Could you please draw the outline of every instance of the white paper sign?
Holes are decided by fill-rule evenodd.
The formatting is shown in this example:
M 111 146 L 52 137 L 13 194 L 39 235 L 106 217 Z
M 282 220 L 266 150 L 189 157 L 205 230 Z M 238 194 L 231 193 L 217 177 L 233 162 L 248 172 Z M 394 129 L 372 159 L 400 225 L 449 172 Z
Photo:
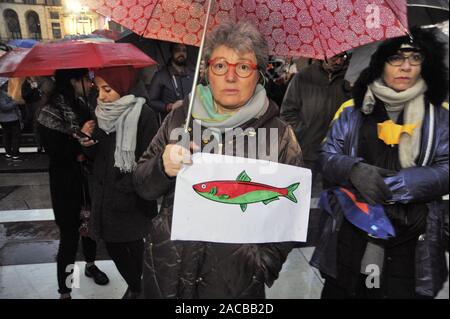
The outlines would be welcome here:
M 240 158 L 214 154 L 198 153 L 193 155 L 193 165 L 184 167 L 177 176 L 172 225 L 171 239 L 228 243 L 260 243 L 294 241 L 305 242 L 307 237 L 311 192 L 311 173 L 309 169 L 259 160 Z

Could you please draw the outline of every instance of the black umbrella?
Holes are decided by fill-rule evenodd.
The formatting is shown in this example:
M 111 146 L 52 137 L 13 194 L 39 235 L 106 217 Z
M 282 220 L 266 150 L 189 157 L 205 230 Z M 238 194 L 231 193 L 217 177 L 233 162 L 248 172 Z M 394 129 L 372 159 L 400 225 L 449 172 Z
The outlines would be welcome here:
M 449 20 L 449 0 L 408 0 L 408 23 L 410 28 L 414 26 L 434 25 L 445 21 Z
M 159 67 L 166 65 L 171 55 L 170 50 L 170 46 L 171 42 L 146 38 L 143 37 L 129 30 L 125 30 L 127 31 L 122 32 L 119 39 L 115 42 L 128 43 L 132 43 L 153 59 L 158 62 Z M 198 47 L 186 45 L 188 54 L 187 64 L 195 66 L 196 59 L 198 54 Z

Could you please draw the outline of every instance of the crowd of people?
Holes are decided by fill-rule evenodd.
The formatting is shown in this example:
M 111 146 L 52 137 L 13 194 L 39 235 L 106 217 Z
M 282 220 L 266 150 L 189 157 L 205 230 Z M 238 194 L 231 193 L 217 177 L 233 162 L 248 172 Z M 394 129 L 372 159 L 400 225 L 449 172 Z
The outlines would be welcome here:
M 381 44 L 370 60 L 370 65 L 353 85 L 344 80 L 352 52 L 345 52 L 323 61 L 307 61 L 301 65 L 289 58 L 277 66 L 278 57 L 269 57 L 267 43 L 257 29 L 248 23 L 221 24 L 208 35 L 203 53 L 203 63 L 189 127 L 198 126 L 201 132 L 211 129 L 214 137 L 188 148 L 171 140 L 170 132 L 185 125 L 195 72 L 187 63 L 186 45 L 172 44 L 170 61 L 154 74 L 148 86 L 143 85 L 137 70 L 131 66 L 103 68 L 91 72 L 87 69 L 60 70 L 52 77 L 21 79 L 21 97 L 36 110 L 33 122 L 39 143 L 48 155 L 51 197 L 56 223 L 61 233 L 57 261 L 57 277 L 61 299 L 71 298 L 71 288 L 66 285 L 70 266 L 74 264 L 80 235 L 86 264 L 85 274 L 100 285 L 106 285 L 110 278 L 95 265 L 97 241 L 103 241 L 110 256 L 128 286 L 123 298 L 265 298 L 265 285 L 270 287 L 278 277 L 287 256 L 298 243 L 234 244 L 170 240 L 176 177 L 194 150 L 200 151 L 206 146 L 224 153 L 224 148 L 210 146 L 222 143 L 227 129 L 270 128 L 278 131 L 278 162 L 311 169 L 314 180 L 322 181 L 332 213 L 322 210 L 318 243 L 311 261 L 326 279 L 321 298 L 434 298 L 441 289 L 448 276 L 445 254 L 447 228 L 441 197 L 449 193 L 448 110 L 448 70 L 444 62 L 445 50 L 432 29 L 413 29 L 410 36 L 388 40 Z M 349 221 L 334 193 L 343 188 L 350 190 L 360 202 L 383 207 L 397 235 L 386 240 L 369 234 Z M 19 159 L 18 135 L 21 129 L 20 109 L 14 95 L 0 82 L 0 118 L 7 158 Z M 366 286 L 368 264 L 376 264 L 381 271 L 381 286 L 375 290 Z M 254 156 L 233 143 L 231 156 Z M 258 138 L 262 148 L 269 148 L 271 142 Z M 389 130 L 390 139 L 380 131 Z

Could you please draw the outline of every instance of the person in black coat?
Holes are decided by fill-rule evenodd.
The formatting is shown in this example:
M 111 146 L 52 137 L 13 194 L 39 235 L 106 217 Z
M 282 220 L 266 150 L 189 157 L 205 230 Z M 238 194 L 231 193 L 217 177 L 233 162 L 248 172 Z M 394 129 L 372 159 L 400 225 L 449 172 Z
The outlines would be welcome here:
M 344 79 L 349 60 L 349 57 L 345 52 L 323 62 L 310 65 L 295 75 L 290 82 L 280 109 L 281 118 L 292 126 L 303 152 L 306 167 L 312 170 L 314 180 L 319 170 L 317 163 L 321 143 L 326 135 L 330 124 L 336 112 L 341 104 L 351 98 L 350 84 Z
M 192 85 L 194 78 L 194 72 L 187 64 L 187 48 L 185 45 L 173 43 L 171 46 L 171 58 L 166 66 L 155 74 L 152 80 L 148 91 L 149 105 L 157 112 L 161 123 L 170 111 L 181 106 L 184 98 L 189 95 L 192 89 Z
M 75 261 L 80 234 L 79 229 L 81 225 L 80 215 L 83 202 L 83 183 L 82 164 L 84 160 L 81 147 L 73 135 L 90 117 L 89 110 L 83 99 L 89 91 L 91 83 L 87 76 L 87 69 L 72 69 L 70 70 L 58 70 L 55 75 L 55 90 L 51 96 L 47 105 L 42 108 L 37 117 L 37 130 L 42 144 L 49 158 L 50 191 L 55 220 L 60 232 L 60 240 L 57 261 L 57 268 L 59 291 L 62 299 L 70 298 L 71 288 L 67 286 L 67 280 L 73 268 Z M 85 275 L 93 278 L 98 285 L 106 285 L 109 281 L 108 277 L 94 265 L 96 255 L 96 245 L 95 241 L 86 236 L 82 236 L 82 246 L 86 262 Z
M 27 106 L 27 110 L 28 110 L 26 115 L 28 123 L 24 124 L 26 128 L 27 124 L 34 134 L 35 141 L 38 147 L 38 152 L 42 152 L 42 147 L 41 142 L 39 139 L 39 135 L 37 132 L 37 117 L 40 112 L 40 109 L 47 104 L 51 95 L 54 90 L 54 82 L 52 78 L 48 76 L 42 77 L 27 77 L 23 83 L 21 89 L 22 96 Z
M 136 79 L 136 70 L 131 67 L 116 67 L 101 69 L 96 71 L 94 80 L 99 92 L 95 113 L 98 121 L 89 121 L 82 127 L 82 132 L 91 137 L 80 140 L 88 157 L 94 159 L 92 189 L 93 210 L 90 229 L 94 231 L 95 237 L 103 239 L 110 256 L 128 285 L 124 298 L 137 298 L 141 291 L 141 283 L 144 243 L 143 239 L 147 234 L 150 228 L 151 218 L 157 214 L 157 201 L 148 201 L 139 197 L 135 191 L 132 181 L 132 173 L 135 168 L 137 159 L 141 156 L 156 133 L 158 128 L 156 116 L 152 109 L 145 104 L 145 99 L 129 93 Z

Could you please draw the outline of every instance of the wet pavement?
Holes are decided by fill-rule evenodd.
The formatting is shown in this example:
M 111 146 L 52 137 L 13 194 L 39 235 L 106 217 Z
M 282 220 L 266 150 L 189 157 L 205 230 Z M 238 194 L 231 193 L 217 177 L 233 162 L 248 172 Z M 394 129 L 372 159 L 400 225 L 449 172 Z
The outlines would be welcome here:
M 40 153 L 25 153 L 21 155 L 21 161 L 14 161 L 7 159 L 3 156 L 0 156 L 0 173 L 13 173 L 36 172 L 42 172 L 47 170 L 48 166 L 48 158 L 46 154 Z

